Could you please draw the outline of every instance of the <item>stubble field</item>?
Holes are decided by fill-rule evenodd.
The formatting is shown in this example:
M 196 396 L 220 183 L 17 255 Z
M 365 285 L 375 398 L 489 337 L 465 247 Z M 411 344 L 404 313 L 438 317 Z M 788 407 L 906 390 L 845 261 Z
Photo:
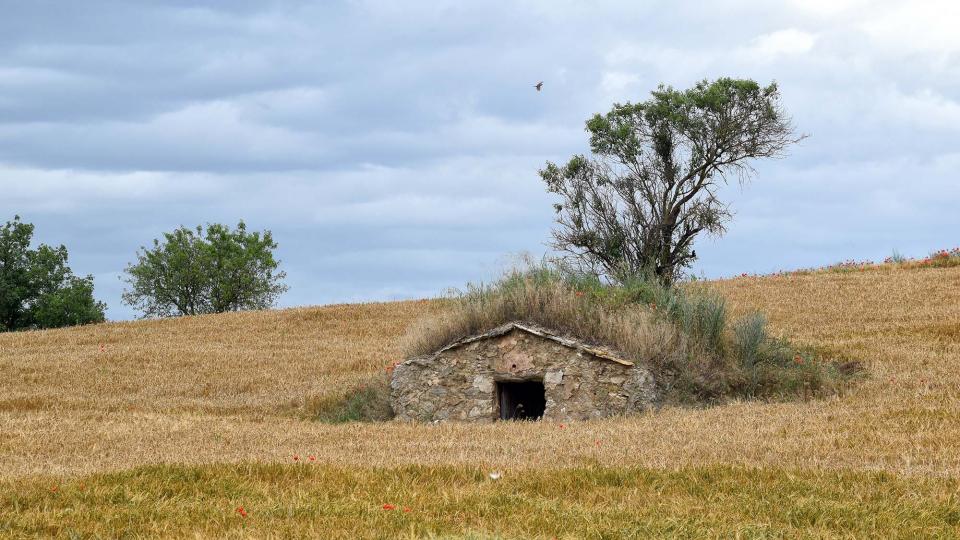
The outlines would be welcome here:
M 736 279 L 713 283 L 736 310 L 759 309 L 768 314 L 773 329 L 794 342 L 865 363 L 867 376 L 841 395 L 827 399 L 781 403 L 743 402 L 697 410 L 673 408 L 632 418 L 568 424 L 412 425 L 393 423 L 327 425 L 308 418 L 311 405 L 382 373 L 399 355 L 400 338 L 413 320 L 444 308 L 441 301 L 348 305 L 103 325 L 52 331 L 0 334 L 0 535 L 101 534 L 280 536 L 298 533 L 331 536 L 609 537 L 647 535 L 850 536 L 960 535 L 960 268 L 881 268 Z M 490 471 L 502 471 L 503 479 L 489 480 Z

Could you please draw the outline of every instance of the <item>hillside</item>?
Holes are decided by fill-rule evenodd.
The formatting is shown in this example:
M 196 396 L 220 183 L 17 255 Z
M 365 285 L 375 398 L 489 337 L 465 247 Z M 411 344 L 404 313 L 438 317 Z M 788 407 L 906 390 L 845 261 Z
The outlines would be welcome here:
M 760 309 L 769 315 L 773 330 L 792 340 L 865 363 L 869 376 L 843 395 L 825 400 L 782 403 L 743 402 L 703 409 L 673 408 L 635 418 L 575 424 L 407 425 L 397 423 L 328 425 L 304 418 L 311 403 L 377 374 L 398 357 L 399 339 L 413 319 L 443 307 L 435 301 L 336 306 L 116 324 L 0 335 L 0 486 L 11 497 L 44 497 L 50 483 L 117 485 L 149 487 L 178 472 L 156 467 L 114 476 L 99 474 L 155 465 L 261 464 L 197 469 L 196 475 L 226 478 L 250 474 L 244 485 L 275 507 L 291 500 L 276 483 L 291 472 L 268 463 L 297 467 L 292 456 L 314 456 L 318 466 L 296 478 L 326 482 L 354 474 L 358 486 L 403 492 L 420 504 L 449 495 L 427 472 L 470 485 L 482 471 L 503 469 L 521 483 L 525 469 L 545 469 L 541 486 L 561 498 L 569 482 L 583 482 L 583 467 L 629 475 L 622 492 L 594 483 L 578 497 L 575 525 L 595 511 L 640 518 L 629 510 L 643 491 L 662 481 L 666 520 L 713 499 L 718 508 L 731 507 L 721 522 L 702 531 L 738 531 L 736 516 L 804 528 L 769 502 L 749 495 L 759 485 L 788 486 L 799 482 L 827 506 L 859 492 L 872 493 L 860 511 L 876 503 L 873 534 L 884 527 L 883 511 L 909 507 L 904 494 L 914 493 L 917 513 L 890 516 L 889 526 L 907 535 L 910 522 L 951 529 L 960 523 L 956 498 L 960 456 L 960 267 L 907 269 L 888 266 L 866 270 L 739 278 L 714 283 L 736 310 Z M 489 523 L 467 510 L 458 518 L 439 512 L 416 530 L 444 530 L 443 520 L 456 519 L 476 530 L 513 535 L 542 529 L 513 528 L 503 515 Z M 0 523 L 51 525 L 66 515 L 54 506 L 0 518 Z M 669 486 L 695 478 L 699 469 L 721 488 L 698 494 Z M 828 519 L 829 511 L 812 524 L 836 533 L 856 524 L 854 511 Z M 463 486 L 464 497 L 477 497 L 472 504 L 500 508 L 487 483 L 476 489 Z M 370 508 L 353 517 L 360 520 L 383 520 L 373 496 Z M 145 532 L 161 526 L 167 517 L 140 514 Z M 192 526 L 181 521 L 177 530 L 212 533 L 216 521 Z M 411 494 L 402 477 L 421 477 L 424 489 Z M 75 516 L 77 530 L 99 530 Z M 230 527 L 231 507 L 221 519 Z M 516 512 L 536 512 L 521 504 Z M 921 508 L 941 509 L 927 515 Z M 307 521 L 321 518 L 305 512 Z

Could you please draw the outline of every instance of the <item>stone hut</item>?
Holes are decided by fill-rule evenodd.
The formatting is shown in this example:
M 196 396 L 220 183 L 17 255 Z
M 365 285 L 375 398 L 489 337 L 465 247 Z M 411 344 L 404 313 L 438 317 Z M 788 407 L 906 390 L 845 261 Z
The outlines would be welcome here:
M 498 420 L 530 420 L 545 419 L 562 421 L 630 414 L 650 407 L 657 397 L 653 376 L 648 369 L 623 358 L 613 350 L 592 345 L 538 326 L 517 322 L 513 322 L 451 344 L 432 354 L 410 358 L 395 367 L 391 382 L 391 404 L 398 419 L 428 422 L 448 421 L 492 422 Z

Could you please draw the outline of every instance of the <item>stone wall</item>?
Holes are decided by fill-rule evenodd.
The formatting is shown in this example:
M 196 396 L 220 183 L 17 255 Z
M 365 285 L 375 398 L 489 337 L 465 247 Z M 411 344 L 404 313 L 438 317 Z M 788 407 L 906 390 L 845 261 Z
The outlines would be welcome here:
M 648 408 L 656 397 L 653 378 L 648 370 L 639 366 L 626 366 L 518 329 L 513 329 L 506 334 L 476 341 L 446 350 L 431 356 L 411 358 L 395 367 L 391 384 L 391 403 L 398 419 L 421 421 L 461 421 L 492 422 L 499 417 L 496 381 L 540 380 L 544 383 L 546 402 L 544 419 L 561 420 L 585 419 L 627 414 Z

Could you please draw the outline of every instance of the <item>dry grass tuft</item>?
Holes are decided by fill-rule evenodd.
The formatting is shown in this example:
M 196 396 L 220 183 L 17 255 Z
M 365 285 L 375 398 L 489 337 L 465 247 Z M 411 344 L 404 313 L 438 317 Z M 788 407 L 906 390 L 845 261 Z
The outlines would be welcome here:
M 489 286 L 475 286 L 449 300 L 448 308 L 432 317 L 418 322 L 405 337 L 404 352 L 408 357 L 431 353 L 457 340 L 489 330 L 508 322 L 520 320 L 538 324 L 559 332 L 599 344 L 613 346 L 628 357 L 659 366 L 676 362 L 685 352 L 684 339 L 674 326 L 656 317 L 648 308 L 635 305 L 614 309 L 545 268 L 533 268 L 528 271 L 516 270 L 509 272 L 499 281 Z

